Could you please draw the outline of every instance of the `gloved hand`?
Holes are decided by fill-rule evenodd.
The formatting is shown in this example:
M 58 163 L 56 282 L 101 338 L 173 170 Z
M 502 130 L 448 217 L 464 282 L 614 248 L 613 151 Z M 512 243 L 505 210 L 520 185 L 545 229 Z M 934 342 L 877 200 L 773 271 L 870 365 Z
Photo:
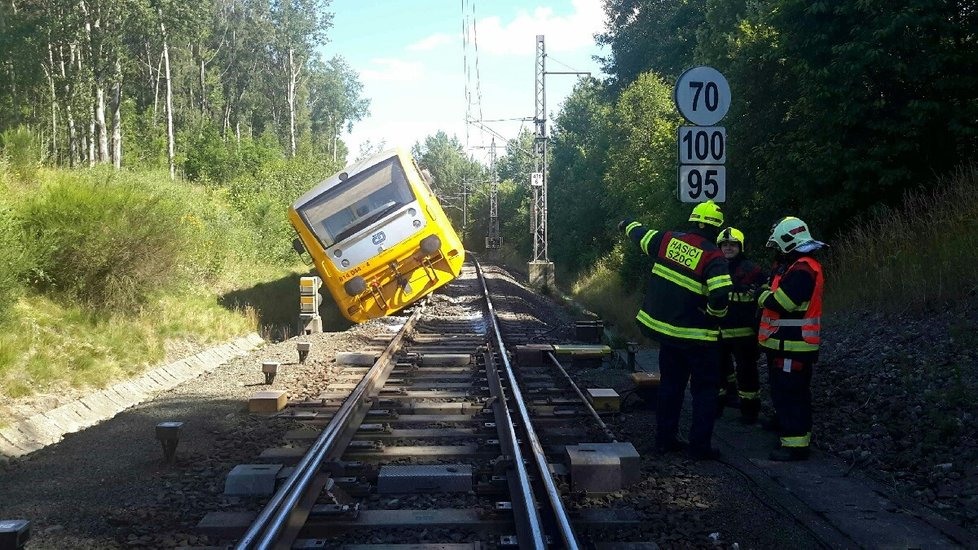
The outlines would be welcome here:
M 617 227 L 618 231 L 624 231 L 624 230 L 627 225 L 627 220 L 623 220 L 618 223 Z

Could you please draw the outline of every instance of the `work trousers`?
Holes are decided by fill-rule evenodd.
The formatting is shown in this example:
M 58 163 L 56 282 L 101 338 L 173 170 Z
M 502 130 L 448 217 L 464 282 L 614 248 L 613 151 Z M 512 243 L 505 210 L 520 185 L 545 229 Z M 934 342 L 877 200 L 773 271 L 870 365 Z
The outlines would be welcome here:
M 811 363 L 779 357 L 768 353 L 769 376 L 772 398 L 780 428 L 780 441 L 782 447 L 808 447 L 810 442 L 812 423 L 811 386 L 813 367 Z
M 739 338 L 721 341 L 721 373 L 728 400 L 734 395 L 739 396 L 741 412 L 744 417 L 757 418 L 760 407 L 760 389 L 758 365 L 759 352 L 756 339 Z M 721 395 L 725 394 L 721 389 Z
M 679 423 L 687 382 L 690 382 L 690 392 L 692 396 L 692 422 L 689 434 L 690 450 L 710 452 L 720 381 L 720 349 L 718 345 L 687 347 L 661 344 L 659 354 L 660 383 L 658 393 L 656 442 L 661 447 L 668 446 L 677 439 Z

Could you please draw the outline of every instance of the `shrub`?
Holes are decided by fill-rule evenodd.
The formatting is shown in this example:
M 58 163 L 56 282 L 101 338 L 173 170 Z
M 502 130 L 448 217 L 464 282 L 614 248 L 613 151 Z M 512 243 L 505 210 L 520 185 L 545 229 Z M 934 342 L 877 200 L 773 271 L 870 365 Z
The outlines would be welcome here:
M 274 161 L 262 167 L 256 175 L 236 178 L 228 186 L 228 199 L 232 206 L 241 214 L 253 236 L 256 248 L 262 259 L 279 262 L 293 262 L 297 256 L 290 245 L 295 233 L 287 219 L 288 208 L 300 196 L 320 182 L 331 170 L 330 165 L 299 157 L 294 159 Z
M 137 185 L 108 170 L 97 170 L 81 175 L 70 173 L 62 174 L 23 202 L 21 215 L 27 240 L 37 261 L 30 271 L 30 282 L 40 290 L 62 295 L 97 309 L 137 307 L 152 290 L 173 280 L 188 236 L 180 222 L 182 209 L 180 203 L 153 189 Z
M 5 319 L 9 307 L 18 294 L 21 285 L 20 278 L 26 269 L 28 258 L 24 249 L 24 243 L 14 213 L 13 205 L 8 202 L 9 190 L 6 183 L 7 161 L 0 156 L 0 267 L 0 300 L 0 320 Z
M 168 167 L 167 154 L 167 142 L 165 130 L 165 125 L 158 123 L 151 107 L 139 112 L 133 98 L 128 98 L 123 103 L 122 108 L 123 112 L 122 119 L 124 140 L 123 163 L 126 168 L 143 168 L 156 169 Z
M 0 134 L 0 146 L 9 163 L 9 169 L 17 179 L 24 183 L 31 183 L 36 180 L 39 169 L 45 157 L 44 147 L 39 138 L 25 126 L 19 126 L 14 129 L 8 129 Z

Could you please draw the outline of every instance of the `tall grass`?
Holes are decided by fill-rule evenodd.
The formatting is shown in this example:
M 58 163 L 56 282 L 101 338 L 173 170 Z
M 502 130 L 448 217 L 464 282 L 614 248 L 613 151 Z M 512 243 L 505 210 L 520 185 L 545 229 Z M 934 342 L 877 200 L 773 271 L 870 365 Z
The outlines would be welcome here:
M 0 155 L 0 321 L 4 320 L 9 313 L 10 306 L 22 290 L 21 278 L 28 268 L 29 258 L 26 252 L 22 235 L 15 214 L 14 203 L 11 198 L 12 186 L 12 178 L 9 167 L 9 162 L 5 156 Z
M 618 267 L 621 262 L 621 248 L 619 245 L 612 253 L 598 261 L 589 271 L 581 276 L 572 286 L 572 294 L 575 300 L 600 316 L 605 322 L 614 325 L 619 333 L 627 338 L 638 339 L 640 334 L 635 321 L 635 316 L 641 305 L 644 288 L 633 288 L 625 286 L 619 273 Z
M 892 311 L 917 310 L 940 307 L 949 302 L 962 299 L 978 291 L 978 270 L 971 256 L 978 238 L 978 202 L 973 195 L 978 187 L 978 166 L 972 165 L 960 169 L 952 175 L 939 179 L 931 191 L 909 193 L 899 209 L 886 209 L 855 223 L 834 246 L 826 265 L 827 279 L 827 305 L 834 308 L 871 307 Z

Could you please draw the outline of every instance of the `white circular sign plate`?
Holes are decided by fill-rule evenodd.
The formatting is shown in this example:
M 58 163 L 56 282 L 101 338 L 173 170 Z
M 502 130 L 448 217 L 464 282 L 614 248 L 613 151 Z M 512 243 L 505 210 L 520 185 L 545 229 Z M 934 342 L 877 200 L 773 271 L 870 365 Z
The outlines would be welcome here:
M 719 71 L 711 67 L 699 66 L 687 70 L 678 78 L 674 91 L 674 100 L 679 111 L 687 120 L 696 125 L 703 126 L 713 125 L 720 121 L 726 114 L 730 106 L 731 94 L 728 82 Z

